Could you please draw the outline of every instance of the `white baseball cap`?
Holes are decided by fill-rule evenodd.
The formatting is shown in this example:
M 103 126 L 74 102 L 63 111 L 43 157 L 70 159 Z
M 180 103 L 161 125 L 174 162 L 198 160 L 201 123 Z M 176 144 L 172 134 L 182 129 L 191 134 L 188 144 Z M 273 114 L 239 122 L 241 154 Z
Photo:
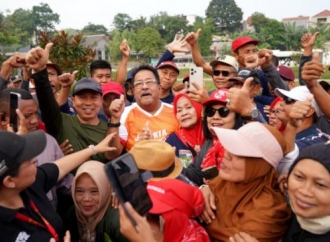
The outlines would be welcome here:
M 209 64 L 214 68 L 216 65 L 220 64 L 224 64 L 229 65 L 235 68 L 235 69 L 237 73 L 239 69 L 239 65 L 235 58 L 231 56 L 227 55 L 223 55 L 219 56 Z
M 309 95 L 311 94 L 309 90 L 306 86 L 299 86 L 294 88 L 289 91 L 282 89 L 276 88 L 275 90 L 275 94 L 280 97 L 283 98 L 287 97 L 297 101 L 306 101 Z M 314 109 L 317 116 L 321 116 L 322 114 L 322 113 L 319 107 L 314 98 L 313 98 L 312 102 L 312 106 Z

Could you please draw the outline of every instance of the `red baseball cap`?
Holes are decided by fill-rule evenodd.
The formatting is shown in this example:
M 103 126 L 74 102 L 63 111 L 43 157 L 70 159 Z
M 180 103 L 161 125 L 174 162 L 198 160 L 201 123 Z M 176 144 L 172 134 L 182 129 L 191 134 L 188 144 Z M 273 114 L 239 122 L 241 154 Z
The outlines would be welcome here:
M 211 104 L 218 103 L 227 103 L 228 89 L 224 88 L 220 88 L 222 89 L 215 90 L 210 96 L 209 100 L 205 101 L 203 104 L 203 106 L 207 106 Z
M 232 51 L 234 52 L 238 49 L 244 45 L 249 44 L 247 43 L 252 43 L 256 45 L 258 45 L 259 41 L 257 40 L 255 40 L 247 36 L 242 36 L 244 37 L 239 37 L 235 39 L 234 40 L 232 43 Z
M 160 69 L 164 67 L 171 67 L 175 69 L 179 74 L 180 72 L 180 71 L 178 67 L 175 62 L 171 61 L 164 61 L 158 65 L 157 69 Z
M 201 192 L 198 188 L 191 185 L 185 183 L 177 179 L 172 179 L 168 178 L 157 181 L 149 180 L 147 187 L 148 193 L 152 201 L 153 206 L 149 213 L 156 214 L 161 214 L 170 211 L 174 210 L 178 210 L 183 213 L 189 217 L 195 217 L 199 216 L 202 211 L 204 204 L 204 199 Z
M 104 96 L 110 93 L 121 95 L 125 93 L 124 92 L 123 88 L 119 83 L 115 82 L 109 82 L 101 86 L 102 90 L 102 96 Z
M 282 66 L 278 66 L 278 72 L 280 76 L 284 79 L 292 81 L 296 80 L 295 79 L 295 75 L 291 68 L 290 68 L 286 66 L 280 65 Z

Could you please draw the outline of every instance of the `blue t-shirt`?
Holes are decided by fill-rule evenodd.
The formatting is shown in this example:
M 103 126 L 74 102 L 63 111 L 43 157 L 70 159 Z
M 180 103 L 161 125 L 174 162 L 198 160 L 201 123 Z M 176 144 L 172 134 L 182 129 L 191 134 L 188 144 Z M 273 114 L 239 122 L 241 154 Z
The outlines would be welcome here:
M 296 143 L 299 149 L 300 150 L 301 150 L 311 145 L 322 142 L 325 142 L 329 140 L 327 136 L 328 135 L 326 135 L 318 130 L 317 129 L 315 125 L 314 125 L 296 134 Z

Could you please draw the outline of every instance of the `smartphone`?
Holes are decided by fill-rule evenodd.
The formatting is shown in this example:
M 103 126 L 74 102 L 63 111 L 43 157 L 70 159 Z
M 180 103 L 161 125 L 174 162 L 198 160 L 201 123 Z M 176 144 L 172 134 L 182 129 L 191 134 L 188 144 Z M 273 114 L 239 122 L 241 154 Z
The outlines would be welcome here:
M 202 169 L 202 174 L 203 178 L 207 179 L 205 180 L 210 180 L 218 176 L 219 172 L 216 166 L 212 166 L 204 169 Z
M 202 89 L 203 87 L 203 68 L 201 67 L 191 67 L 189 71 L 189 88 L 193 89 L 197 90 L 196 89 L 190 82 L 192 82 L 192 81 L 199 85 Z
M 19 122 L 19 118 L 15 110 L 20 108 L 20 104 L 21 96 L 19 93 L 11 92 L 10 93 L 10 118 L 9 123 L 10 121 L 10 125 L 13 129 L 15 133 L 16 132 L 18 131 Z
M 130 202 L 135 210 L 142 216 L 146 215 L 152 207 L 152 202 L 149 196 L 146 188 L 145 181 L 139 171 L 133 156 L 128 152 L 105 165 L 105 171 L 110 182 L 117 196 L 120 203 Z

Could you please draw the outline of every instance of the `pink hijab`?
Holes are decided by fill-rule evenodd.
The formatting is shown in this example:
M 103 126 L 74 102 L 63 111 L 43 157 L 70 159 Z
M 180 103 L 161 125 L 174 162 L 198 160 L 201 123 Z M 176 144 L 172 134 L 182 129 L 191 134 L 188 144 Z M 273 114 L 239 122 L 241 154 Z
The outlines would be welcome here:
M 98 223 L 100 222 L 107 210 L 110 205 L 111 199 L 111 195 L 112 189 L 104 171 L 104 164 L 98 161 L 87 161 L 79 167 L 77 171 L 74 179 L 72 185 L 72 194 L 73 200 L 75 204 L 75 210 L 78 221 L 82 227 L 86 227 L 90 232 L 94 231 Z M 75 191 L 76 185 L 78 178 L 83 174 L 88 174 L 93 180 L 97 186 L 99 192 L 100 198 L 100 203 L 97 211 L 92 217 L 87 219 L 83 214 L 79 208 L 76 203 L 75 196 Z

